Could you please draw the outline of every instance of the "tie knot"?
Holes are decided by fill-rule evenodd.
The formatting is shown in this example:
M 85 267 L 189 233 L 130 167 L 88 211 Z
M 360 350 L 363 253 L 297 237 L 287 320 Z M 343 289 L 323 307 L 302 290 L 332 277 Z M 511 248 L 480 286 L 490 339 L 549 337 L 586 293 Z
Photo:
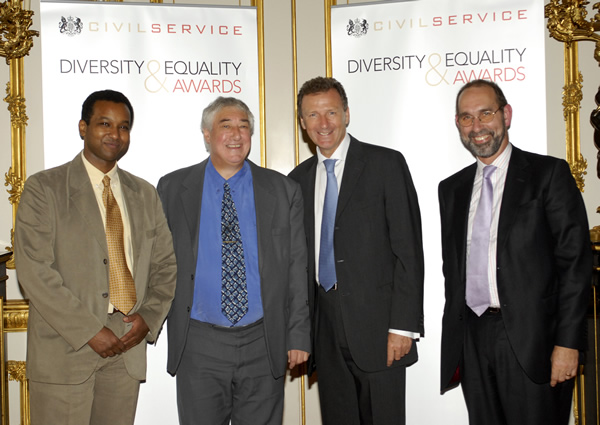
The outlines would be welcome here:
M 337 160 L 335 159 L 328 159 L 323 161 L 326 168 L 327 173 L 333 173 L 334 171 L 335 164 Z
M 105 175 L 102 181 L 104 185 L 104 187 L 110 187 L 110 182 L 111 180 L 109 176 L 107 175 Z
M 498 167 L 491 165 L 484 167 L 483 171 L 483 175 L 485 179 L 491 178 L 490 177 L 496 169 Z

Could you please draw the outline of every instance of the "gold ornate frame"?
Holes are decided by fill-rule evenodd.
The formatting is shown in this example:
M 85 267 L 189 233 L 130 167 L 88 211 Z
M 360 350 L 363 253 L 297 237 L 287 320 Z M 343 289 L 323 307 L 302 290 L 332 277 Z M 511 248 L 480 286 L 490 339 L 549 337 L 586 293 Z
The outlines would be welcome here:
M 3 100 L 8 103 L 8 109 L 11 116 L 11 167 L 5 175 L 5 186 L 11 186 L 8 190 L 10 202 L 13 210 L 11 236 L 11 247 L 5 247 L 12 252 L 14 227 L 17 210 L 25 179 L 25 129 L 28 118 L 26 114 L 25 97 L 24 68 L 23 57 L 28 54 L 33 44 L 33 37 L 39 35 L 37 31 L 29 30 L 32 24 L 33 12 L 21 6 L 21 0 L 10 0 L 0 4 L 0 55 L 5 57 L 10 69 L 10 79 L 6 89 L 7 96 Z M 14 268 L 14 256 L 7 263 L 7 268 Z
M 583 96 L 582 91 L 583 76 L 579 70 L 578 41 L 591 41 L 595 42 L 594 58 L 600 63 L 600 11 L 600 3 L 593 4 L 593 9 L 598 11 L 590 21 L 586 20 L 588 0 L 551 0 L 545 7 L 545 16 L 548 20 L 547 26 L 551 37 L 564 43 L 564 76 L 565 84 L 563 88 L 563 113 L 566 124 L 566 158 L 571 168 L 572 173 L 580 190 L 584 191 L 584 177 L 587 173 L 587 162 L 580 153 L 580 107 Z
M 29 304 L 27 300 L 4 300 L 0 297 L 0 373 L 2 377 L 1 387 L 0 391 L 2 395 L 1 402 L 2 415 L 0 425 L 9 425 L 8 392 L 8 380 L 17 381 L 20 383 L 20 409 L 21 425 L 30 425 L 29 408 L 29 391 L 28 382 L 25 376 L 25 361 L 6 361 L 5 333 L 24 332 L 27 330 L 27 325 L 29 309 Z

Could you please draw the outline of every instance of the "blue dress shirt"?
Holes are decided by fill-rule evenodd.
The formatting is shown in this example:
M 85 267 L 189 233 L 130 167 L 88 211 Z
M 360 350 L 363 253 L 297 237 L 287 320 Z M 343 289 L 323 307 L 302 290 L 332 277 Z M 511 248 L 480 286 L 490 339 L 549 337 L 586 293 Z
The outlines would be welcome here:
M 221 177 L 209 159 L 205 173 L 200 218 L 198 254 L 195 277 L 195 284 L 191 318 L 197 320 L 221 326 L 232 327 L 231 322 L 221 313 L 221 272 L 222 268 L 221 255 L 221 204 L 223 196 L 223 186 L 226 180 Z M 244 162 L 243 168 L 228 180 L 238 215 L 243 244 L 249 307 L 248 312 L 235 326 L 244 326 L 255 322 L 263 317 L 258 260 L 258 246 L 255 205 L 252 174 L 248 163 Z

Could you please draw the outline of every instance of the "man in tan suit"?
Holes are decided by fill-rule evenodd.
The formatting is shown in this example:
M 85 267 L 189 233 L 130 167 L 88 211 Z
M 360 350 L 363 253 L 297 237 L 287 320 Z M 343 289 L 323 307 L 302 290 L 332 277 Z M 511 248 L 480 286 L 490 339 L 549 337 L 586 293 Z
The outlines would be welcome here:
M 131 425 L 134 420 L 140 381 L 146 378 L 146 341 L 154 342 L 169 310 L 175 289 L 176 266 L 172 240 L 156 190 L 149 183 L 118 168 L 116 163 L 128 151 L 133 109 L 128 99 L 119 92 L 106 90 L 90 94 L 83 105 L 79 131 L 84 143 L 83 152 L 64 165 L 35 174 L 28 179 L 21 198 L 15 226 L 15 255 L 18 279 L 30 303 L 28 331 L 27 376 L 30 382 L 32 425 Z

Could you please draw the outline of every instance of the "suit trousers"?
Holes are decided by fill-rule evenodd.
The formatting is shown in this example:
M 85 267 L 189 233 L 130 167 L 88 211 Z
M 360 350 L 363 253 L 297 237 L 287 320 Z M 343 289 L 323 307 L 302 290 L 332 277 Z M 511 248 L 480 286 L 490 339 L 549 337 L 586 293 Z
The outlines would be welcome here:
M 317 323 L 315 356 L 317 367 L 322 420 L 323 425 L 405 425 L 405 366 L 396 366 L 373 372 L 368 372 L 360 369 L 353 360 L 346 339 L 346 333 L 353 330 L 345 330 L 341 312 L 341 296 L 340 291 L 333 289 L 326 293 L 319 285 L 317 305 Z
M 569 380 L 551 387 L 549 383 L 538 384 L 530 380 L 519 364 L 510 344 L 504 325 L 501 312 L 487 312 L 479 317 L 467 307 L 467 321 L 463 359 L 461 367 L 461 384 L 468 411 L 470 425 L 568 425 L 574 381 Z
M 98 365 L 92 375 L 83 383 L 74 385 L 68 384 L 55 384 L 30 381 L 30 413 L 32 425 L 132 425 L 134 421 L 138 397 L 140 381 L 130 377 L 121 354 L 103 359 L 99 357 Z M 119 337 L 125 334 L 130 325 L 123 323 L 123 314 L 118 312 L 109 315 L 106 326 L 110 329 Z M 140 343 L 145 344 L 145 340 Z
M 191 319 L 186 344 L 177 373 L 177 399 L 180 425 L 228 425 L 230 420 L 232 425 L 281 425 L 283 419 L 284 377 L 275 380 L 272 374 L 265 340 L 263 320 L 241 327 L 225 328 Z

